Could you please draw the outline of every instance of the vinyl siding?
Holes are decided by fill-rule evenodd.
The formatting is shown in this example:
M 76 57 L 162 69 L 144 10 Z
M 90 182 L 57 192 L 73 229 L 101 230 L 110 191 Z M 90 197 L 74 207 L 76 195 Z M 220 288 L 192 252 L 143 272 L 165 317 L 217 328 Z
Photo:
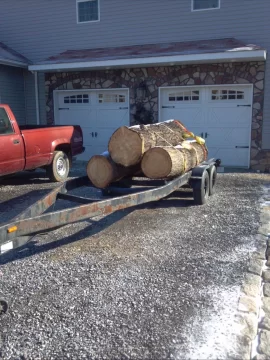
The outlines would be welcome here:
M 25 124 L 26 119 L 25 108 L 24 83 L 24 70 L 18 68 L 6 66 L 0 66 L 0 102 L 6 104 L 10 106 L 19 124 Z
M 1 40 L 35 62 L 39 61 L 69 49 L 80 49 L 153 43 L 234 37 L 247 43 L 255 43 L 270 50 L 270 39 L 269 35 L 270 27 L 270 0 L 221 0 L 221 9 L 215 10 L 191 12 L 191 0 L 113 0 L 100 0 L 100 22 L 77 24 L 76 15 L 76 0 L 4 0 L 1 5 L 0 26 Z M 264 148 L 270 148 L 270 102 L 265 101 L 264 118 Z M 266 79 L 266 99 L 270 97 L 270 71 Z M 270 66 L 270 57 L 267 61 L 267 70 Z

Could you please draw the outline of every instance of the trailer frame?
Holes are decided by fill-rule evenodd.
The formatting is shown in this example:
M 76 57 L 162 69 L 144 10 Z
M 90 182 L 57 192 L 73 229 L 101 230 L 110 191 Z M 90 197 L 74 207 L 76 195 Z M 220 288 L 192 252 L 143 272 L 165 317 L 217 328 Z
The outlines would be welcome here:
M 208 196 L 213 195 L 216 182 L 217 168 L 222 161 L 213 158 L 200 164 L 182 175 L 171 180 L 156 180 L 127 178 L 122 180 L 103 190 L 103 195 L 104 199 L 93 199 L 69 194 L 68 192 L 83 186 L 87 186 L 94 187 L 87 176 L 80 177 L 69 180 L 55 188 L 46 195 L 17 216 L 9 222 L 4 224 L 0 224 L 0 256 L 8 251 L 16 249 L 24 245 L 28 242 L 37 234 L 41 232 L 51 230 L 72 223 L 102 215 L 108 215 L 116 211 L 159 200 L 164 198 L 183 186 L 187 186 L 193 189 L 193 193 L 195 204 L 202 205 L 208 200 Z M 80 205 L 56 211 L 47 212 L 47 210 L 55 204 L 58 200 L 65 200 L 78 203 Z M 0 314 L 6 312 L 8 308 L 7 302 L 3 299 L 0 299 Z

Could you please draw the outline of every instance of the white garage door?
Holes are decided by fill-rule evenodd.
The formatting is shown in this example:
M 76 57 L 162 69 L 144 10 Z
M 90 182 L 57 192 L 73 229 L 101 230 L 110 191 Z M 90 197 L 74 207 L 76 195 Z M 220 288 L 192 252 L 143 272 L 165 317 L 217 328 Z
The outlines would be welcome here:
M 61 125 L 80 125 L 83 131 L 85 152 L 77 158 L 80 160 L 89 160 L 91 156 L 102 153 L 107 150 L 108 141 L 113 132 L 119 127 L 125 125 L 129 126 L 129 97 L 127 89 L 119 90 L 95 90 L 73 91 L 62 91 L 56 92 L 55 99 L 55 123 Z
M 173 87 L 160 89 L 160 121 L 171 119 L 177 119 L 183 122 L 190 131 L 205 138 L 209 153 L 209 157 L 221 158 L 223 166 L 249 167 L 250 153 L 251 129 L 252 107 L 252 86 L 227 86 L 195 87 Z

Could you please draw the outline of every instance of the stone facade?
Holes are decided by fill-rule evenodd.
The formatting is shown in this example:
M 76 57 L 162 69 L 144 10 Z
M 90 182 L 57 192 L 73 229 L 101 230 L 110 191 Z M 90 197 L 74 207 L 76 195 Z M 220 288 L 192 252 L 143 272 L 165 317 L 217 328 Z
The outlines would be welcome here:
M 158 87 L 173 86 L 210 85 L 233 84 L 253 84 L 253 108 L 252 125 L 251 158 L 251 169 L 265 171 L 270 171 L 270 151 L 264 151 L 261 149 L 262 145 L 262 133 L 263 111 L 265 66 L 264 62 L 252 62 L 250 63 L 231 63 L 188 65 L 177 66 L 106 70 L 54 73 L 50 73 L 46 74 L 45 84 L 47 119 L 48 123 L 54 123 L 53 110 L 53 90 L 91 89 L 130 88 L 130 102 L 131 124 L 151 122 L 158 122 Z M 136 99 L 136 88 L 144 86 L 146 95 L 143 100 Z

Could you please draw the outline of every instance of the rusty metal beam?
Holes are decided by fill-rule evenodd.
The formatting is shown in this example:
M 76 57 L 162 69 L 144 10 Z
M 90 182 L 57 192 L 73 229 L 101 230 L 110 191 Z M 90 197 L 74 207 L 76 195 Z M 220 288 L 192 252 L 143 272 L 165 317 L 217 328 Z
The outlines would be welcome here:
M 0 245 L 10 241 L 18 237 L 37 233 L 42 231 L 51 229 L 68 224 L 102 215 L 107 215 L 119 210 L 157 200 L 162 199 L 188 182 L 192 173 L 190 170 L 189 172 L 169 182 L 165 185 L 157 188 L 152 188 L 138 193 L 117 197 L 96 202 L 45 214 L 28 218 L 23 215 L 23 219 L 16 219 L 8 224 L 0 225 Z M 29 213 L 40 212 L 43 208 L 47 208 L 55 202 L 59 192 L 65 193 L 68 189 L 70 190 L 87 184 L 86 177 L 71 180 L 55 189 L 48 195 L 38 202 L 39 205 L 32 206 Z M 13 228 L 17 231 L 9 232 Z

